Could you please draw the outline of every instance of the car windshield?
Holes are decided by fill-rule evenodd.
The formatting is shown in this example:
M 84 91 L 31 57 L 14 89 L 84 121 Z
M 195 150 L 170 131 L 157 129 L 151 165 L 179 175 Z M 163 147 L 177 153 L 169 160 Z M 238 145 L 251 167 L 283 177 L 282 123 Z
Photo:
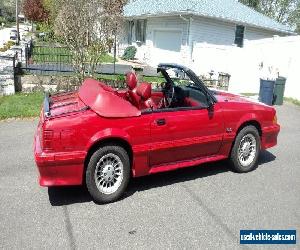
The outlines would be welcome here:
M 190 79 L 190 77 L 183 71 L 179 69 L 171 68 L 172 69 L 168 69 L 167 72 L 169 76 L 172 80 L 174 82 L 175 86 L 182 87 L 187 87 L 198 88 L 194 81 Z

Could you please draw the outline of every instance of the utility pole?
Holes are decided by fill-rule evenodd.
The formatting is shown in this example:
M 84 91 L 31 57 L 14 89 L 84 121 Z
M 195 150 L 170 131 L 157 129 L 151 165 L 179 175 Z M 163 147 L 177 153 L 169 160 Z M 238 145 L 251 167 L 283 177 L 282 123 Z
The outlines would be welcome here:
M 117 41 L 116 31 L 115 30 L 114 39 L 114 57 L 113 72 L 115 75 L 116 71 L 116 55 L 117 43 L 116 45 Z
M 18 0 L 16 0 L 16 22 L 17 36 L 16 44 L 19 45 L 20 40 L 19 27 L 19 20 L 18 16 L 19 12 L 18 7 Z

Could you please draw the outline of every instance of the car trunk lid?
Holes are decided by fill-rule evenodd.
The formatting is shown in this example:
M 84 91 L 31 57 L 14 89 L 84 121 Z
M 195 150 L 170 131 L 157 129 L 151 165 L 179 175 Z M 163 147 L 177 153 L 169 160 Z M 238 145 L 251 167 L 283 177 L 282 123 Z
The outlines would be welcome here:
M 87 105 L 84 104 L 78 96 L 78 92 L 72 92 L 68 93 L 64 93 L 52 95 L 49 95 L 47 92 L 45 95 L 43 110 L 44 116 L 43 118 L 49 118 L 61 115 L 65 115 L 81 111 L 87 109 Z

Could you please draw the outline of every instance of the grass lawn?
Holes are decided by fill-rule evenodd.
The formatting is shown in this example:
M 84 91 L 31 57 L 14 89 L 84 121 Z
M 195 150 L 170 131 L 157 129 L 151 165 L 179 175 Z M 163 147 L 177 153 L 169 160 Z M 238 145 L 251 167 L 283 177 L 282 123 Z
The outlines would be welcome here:
M 154 76 L 145 76 L 143 77 L 145 81 L 150 82 L 152 82 L 161 83 L 166 81 L 164 77 Z
M 296 100 L 298 99 L 284 97 L 284 101 L 292 103 L 298 106 L 300 106 L 300 100 Z
M 249 97 L 258 95 L 258 93 L 241 93 L 241 95 L 245 96 L 249 96 Z
M 110 56 L 112 55 L 107 54 L 103 54 L 99 57 L 101 58 L 101 62 L 104 63 L 114 63 L 114 57 Z M 116 57 L 116 63 L 118 61 Z
M 44 94 L 40 92 L 34 92 L 36 93 L 24 94 L 26 93 L 12 95 L 8 96 L 0 96 L 0 120 L 6 119 L 9 118 L 14 118 L 18 117 L 23 118 L 30 117 L 34 117 L 38 116 L 40 111 L 42 102 L 44 97 Z
M 97 73 L 96 78 L 101 81 L 102 80 L 125 80 L 125 75 L 119 74 L 113 75 L 105 74 L 98 74 Z M 165 81 L 165 78 L 161 77 L 149 76 L 143 76 L 143 80 L 147 82 L 156 82 L 161 83 Z
M 7 22 L 4 24 L 4 28 L 11 28 L 17 24 L 14 22 Z
M 72 58 L 69 49 L 62 47 L 49 47 L 39 46 L 35 46 L 33 49 L 33 56 L 32 58 L 35 63 L 42 63 L 47 62 L 54 63 L 58 62 L 65 63 L 71 63 Z

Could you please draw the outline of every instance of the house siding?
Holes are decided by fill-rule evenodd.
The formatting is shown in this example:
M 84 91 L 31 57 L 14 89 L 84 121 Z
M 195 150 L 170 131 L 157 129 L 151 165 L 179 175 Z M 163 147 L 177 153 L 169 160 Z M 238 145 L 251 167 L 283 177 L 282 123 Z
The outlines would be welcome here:
M 146 40 L 145 44 L 139 45 L 134 42 L 132 44 L 138 47 L 136 58 L 141 61 L 150 65 L 154 66 L 161 62 L 168 62 L 170 61 L 183 64 L 190 66 L 195 62 L 195 54 L 194 52 L 195 48 L 201 48 L 209 46 L 221 46 L 230 47 L 234 46 L 236 23 L 223 22 L 212 18 L 209 18 L 194 16 L 190 18 L 186 16 L 182 18 L 179 16 L 173 16 L 171 17 L 147 17 Z M 175 54 L 165 50 L 161 53 L 155 49 L 154 43 L 156 30 L 163 31 L 181 31 L 181 47 L 180 52 L 177 53 L 176 59 L 173 59 Z M 246 26 L 244 38 L 245 42 L 260 39 L 273 37 L 275 35 L 282 35 L 282 34 L 265 30 Z M 124 49 L 128 46 L 127 39 L 127 32 L 123 32 L 123 36 L 120 37 L 119 56 L 123 53 Z M 123 28 L 127 28 L 125 24 Z M 196 55 L 198 58 L 198 53 Z
M 172 31 L 172 30 L 181 32 L 181 49 L 178 56 L 181 60 L 177 63 L 185 63 L 189 57 L 188 50 L 187 38 L 188 26 L 187 22 L 177 16 L 172 17 L 163 17 L 147 18 L 146 41 L 145 43 L 139 46 L 133 41 L 133 45 L 137 46 L 138 50 L 136 56 L 137 59 L 141 61 L 149 64 L 154 65 L 162 61 L 164 59 L 156 59 L 157 53 L 155 56 L 153 51 L 154 47 L 154 39 L 155 31 Z M 127 34 L 125 31 L 122 37 L 118 40 L 122 43 L 119 47 L 119 54 L 120 56 L 128 45 L 127 40 Z M 168 57 L 167 55 L 165 61 L 167 61 Z M 126 26 L 124 24 L 124 29 Z
M 235 24 L 232 24 L 216 21 L 212 19 L 195 17 L 197 18 L 193 18 L 191 26 L 191 36 L 194 43 L 205 43 L 217 45 L 233 45 L 234 41 L 235 31 Z
M 266 30 L 262 30 L 255 28 L 250 27 L 246 27 L 245 34 L 245 39 L 248 40 L 257 40 L 261 39 L 270 38 L 274 36 L 275 35 L 280 35 L 280 34 L 270 31 Z

